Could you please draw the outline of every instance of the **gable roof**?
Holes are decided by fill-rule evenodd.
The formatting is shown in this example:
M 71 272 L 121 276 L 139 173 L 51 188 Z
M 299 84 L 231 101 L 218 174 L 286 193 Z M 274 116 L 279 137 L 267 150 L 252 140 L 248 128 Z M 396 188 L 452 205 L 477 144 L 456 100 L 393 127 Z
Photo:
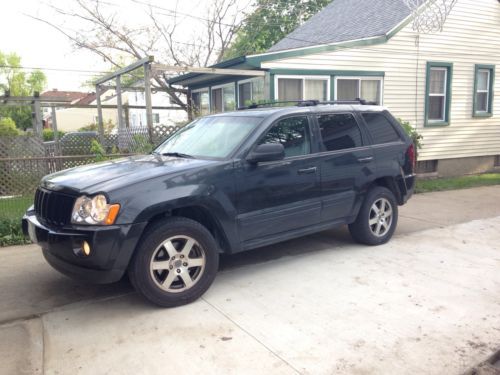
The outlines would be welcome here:
M 334 0 L 322 10 L 270 48 L 267 52 L 275 52 L 285 50 L 351 41 L 387 35 L 393 29 L 410 15 L 411 11 L 402 0 Z
M 84 92 L 70 91 L 60 91 L 56 89 L 54 89 L 49 91 L 43 92 L 40 96 L 41 98 L 48 99 L 63 99 L 66 101 L 73 102 L 81 99 L 88 95 L 88 94 Z

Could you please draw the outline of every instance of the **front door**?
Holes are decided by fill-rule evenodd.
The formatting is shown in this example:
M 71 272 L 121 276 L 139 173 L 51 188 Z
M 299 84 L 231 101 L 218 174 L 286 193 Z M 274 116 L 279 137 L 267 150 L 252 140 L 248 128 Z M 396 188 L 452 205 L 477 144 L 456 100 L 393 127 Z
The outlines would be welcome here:
M 284 160 L 253 164 L 243 163 L 237 174 L 237 197 L 238 223 L 241 241 L 261 240 L 268 236 L 276 235 L 288 231 L 316 224 L 320 221 L 321 204 L 320 199 L 320 182 L 318 157 L 312 153 L 311 131 L 308 116 L 295 116 L 281 119 L 277 121 L 257 144 L 272 143 L 281 143 L 286 151 Z

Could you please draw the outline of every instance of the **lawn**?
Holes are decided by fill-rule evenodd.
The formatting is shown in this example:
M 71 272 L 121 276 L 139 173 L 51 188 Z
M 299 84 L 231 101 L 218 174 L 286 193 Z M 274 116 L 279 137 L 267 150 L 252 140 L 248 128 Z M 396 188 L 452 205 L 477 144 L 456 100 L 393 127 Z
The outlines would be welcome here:
M 416 193 L 421 193 L 437 191 L 454 190 L 481 186 L 500 185 L 500 173 L 488 173 L 490 174 L 474 175 L 449 178 L 429 179 L 417 180 L 416 187 Z
M 0 198 L 0 219 L 17 219 L 21 217 L 29 206 L 33 203 L 33 196 L 24 197 L 4 198 Z
M 17 244 L 29 243 L 22 233 L 21 224 L 21 218 L 25 211 L 33 203 L 33 196 L 27 197 L 0 198 L 0 246 L 19 245 Z

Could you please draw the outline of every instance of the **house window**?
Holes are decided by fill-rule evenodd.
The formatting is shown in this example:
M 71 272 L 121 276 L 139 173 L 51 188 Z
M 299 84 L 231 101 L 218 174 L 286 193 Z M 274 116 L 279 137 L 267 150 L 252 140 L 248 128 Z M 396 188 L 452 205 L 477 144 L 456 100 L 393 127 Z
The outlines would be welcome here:
M 494 78 L 495 70 L 493 65 L 476 65 L 475 68 L 474 94 L 473 105 L 473 117 L 484 117 L 492 115 L 493 95 Z
M 234 110 L 236 101 L 235 98 L 235 87 L 234 82 L 223 86 L 212 87 L 212 112 L 217 113 L 229 111 Z
M 329 86 L 330 84 L 329 77 L 321 76 L 310 76 L 306 77 L 294 76 L 276 76 L 275 81 L 275 97 L 279 101 L 319 100 L 324 101 L 329 100 Z
M 159 124 L 160 122 L 160 117 L 159 113 L 155 113 L 151 114 L 153 115 L 153 123 L 155 124 Z
M 378 105 L 382 104 L 382 93 L 383 79 L 376 77 L 339 77 L 335 79 L 335 100 L 344 101 L 349 101 L 358 99 L 362 99 Z
M 194 108 L 195 114 L 197 116 L 201 116 L 206 115 L 210 113 L 209 93 L 208 89 L 204 89 L 200 90 L 197 90 L 192 92 L 192 100 Z
M 426 90 L 425 113 L 426 111 L 426 125 L 448 125 L 451 102 L 451 90 L 452 64 L 446 63 L 435 63 L 429 62 L 427 65 Z
M 238 105 L 241 107 L 247 106 L 253 103 L 258 103 L 264 101 L 264 79 L 260 78 L 256 78 L 252 79 L 238 82 Z

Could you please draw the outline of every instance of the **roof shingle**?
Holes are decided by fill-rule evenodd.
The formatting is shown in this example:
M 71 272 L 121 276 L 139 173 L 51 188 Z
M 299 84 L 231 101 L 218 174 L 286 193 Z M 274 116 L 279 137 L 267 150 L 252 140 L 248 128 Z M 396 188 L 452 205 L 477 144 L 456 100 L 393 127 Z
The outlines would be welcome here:
M 402 0 L 334 0 L 322 10 L 270 48 L 267 52 L 273 52 L 325 44 L 330 44 L 385 35 L 392 29 L 410 15 L 410 10 Z

